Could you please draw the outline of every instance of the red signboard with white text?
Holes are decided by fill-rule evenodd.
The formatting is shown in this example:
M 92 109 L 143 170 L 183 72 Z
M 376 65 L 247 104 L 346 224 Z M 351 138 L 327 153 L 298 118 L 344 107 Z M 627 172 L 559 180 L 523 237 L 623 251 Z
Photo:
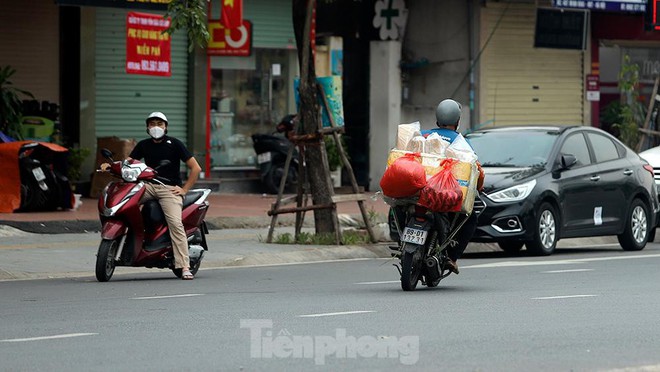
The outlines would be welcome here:
M 247 56 L 251 55 L 252 26 L 251 22 L 243 19 L 242 26 L 230 29 L 225 27 L 220 20 L 209 20 L 208 26 L 210 37 L 207 47 L 207 54 L 217 56 Z
M 129 74 L 137 74 L 161 76 L 171 76 L 171 44 L 170 35 L 163 33 L 170 26 L 170 20 L 158 15 L 145 13 L 127 12 L 126 31 L 126 72 Z

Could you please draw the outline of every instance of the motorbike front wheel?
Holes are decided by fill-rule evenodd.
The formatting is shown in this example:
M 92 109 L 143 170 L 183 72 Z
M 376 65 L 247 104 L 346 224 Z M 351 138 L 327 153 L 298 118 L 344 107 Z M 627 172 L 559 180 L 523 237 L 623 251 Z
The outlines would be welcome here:
M 109 281 L 113 274 L 115 269 L 115 258 L 119 246 L 119 242 L 116 238 L 115 240 L 102 240 L 97 253 L 96 266 L 96 277 L 99 282 L 105 282 Z
M 418 246 L 418 248 L 412 253 L 404 250 L 401 260 L 401 286 L 404 291 L 414 291 L 420 278 L 423 263 L 422 254 L 422 246 Z

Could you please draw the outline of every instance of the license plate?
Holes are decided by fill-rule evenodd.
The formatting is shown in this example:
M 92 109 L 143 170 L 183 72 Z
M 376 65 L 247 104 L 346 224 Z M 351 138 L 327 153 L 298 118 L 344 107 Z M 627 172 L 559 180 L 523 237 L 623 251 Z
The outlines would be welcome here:
M 272 161 L 271 160 L 271 153 L 269 152 L 264 152 L 266 153 L 258 154 L 257 157 L 257 162 L 260 164 L 268 162 Z
M 420 245 L 424 244 L 426 240 L 428 231 L 405 227 L 401 239 L 403 242 L 407 242 Z
M 34 176 L 37 181 L 41 181 L 45 179 L 46 177 L 42 169 L 40 168 L 34 168 L 33 167 L 32 172 Z

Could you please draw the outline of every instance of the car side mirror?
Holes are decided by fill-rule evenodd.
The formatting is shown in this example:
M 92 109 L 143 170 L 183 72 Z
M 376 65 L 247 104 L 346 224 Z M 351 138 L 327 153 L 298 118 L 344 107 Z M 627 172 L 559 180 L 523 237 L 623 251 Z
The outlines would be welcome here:
M 561 169 L 568 169 L 570 168 L 577 163 L 577 160 L 575 156 L 571 154 L 562 154 L 560 161 L 561 167 Z

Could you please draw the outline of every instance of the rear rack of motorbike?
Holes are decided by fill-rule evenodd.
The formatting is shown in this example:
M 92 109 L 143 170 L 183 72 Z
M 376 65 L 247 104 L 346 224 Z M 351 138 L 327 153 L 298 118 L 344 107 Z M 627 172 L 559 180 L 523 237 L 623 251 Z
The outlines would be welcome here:
M 441 252 L 445 247 L 451 243 L 453 239 L 460 229 L 467 221 L 473 212 L 468 213 L 460 212 L 451 212 L 453 215 L 449 222 L 449 233 L 443 242 L 438 242 L 437 252 Z M 418 204 L 419 197 L 417 195 L 400 198 L 394 198 L 382 195 L 383 200 L 392 207 L 405 207 Z M 401 235 L 403 231 L 397 218 L 395 216 L 394 220 L 398 234 Z

